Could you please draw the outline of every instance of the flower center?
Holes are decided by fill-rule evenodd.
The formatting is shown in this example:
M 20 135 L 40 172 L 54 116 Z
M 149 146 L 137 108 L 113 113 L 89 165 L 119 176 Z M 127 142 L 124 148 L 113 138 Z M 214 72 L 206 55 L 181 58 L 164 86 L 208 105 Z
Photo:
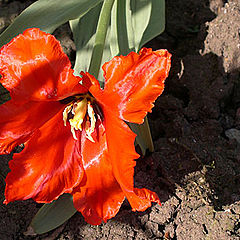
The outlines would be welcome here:
M 63 116 L 64 126 L 66 126 L 67 122 L 68 121 L 71 127 L 71 131 L 74 139 L 77 140 L 76 133 L 75 131 L 79 130 L 82 131 L 84 126 L 84 128 L 86 132 L 86 136 L 90 141 L 95 142 L 91 135 L 94 132 L 96 121 L 94 110 L 92 104 L 94 100 L 95 99 L 88 94 L 81 96 L 76 100 L 72 102 L 65 108 L 63 112 Z

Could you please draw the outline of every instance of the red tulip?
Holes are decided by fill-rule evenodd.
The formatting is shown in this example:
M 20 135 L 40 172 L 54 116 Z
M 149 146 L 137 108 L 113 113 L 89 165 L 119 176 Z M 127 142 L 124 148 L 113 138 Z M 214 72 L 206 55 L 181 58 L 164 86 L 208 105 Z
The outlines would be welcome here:
M 58 41 L 51 35 L 43 32 L 38 29 L 32 28 L 17 36 L 9 43 L 0 49 L 0 72 L 2 76 L 0 81 L 6 89 L 10 91 L 11 100 L 0 106 L 0 154 L 10 153 L 17 145 L 24 143 L 25 147 L 23 151 L 15 154 L 9 164 L 11 171 L 6 178 L 5 203 L 17 200 L 23 200 L 31 198 L 40 203 L 47 203 L 57 199 L 63 192 L 72 194 L 75 208 L 82 213 L 88 223 L 95 225 L 114 217 L 126 196 L 133 210 L 143 211 L 150 206 L 152 202 L 160 203 L 158 196 L 149 190 L 134 188 L 133 177 L 134 173 L 135 159 L 139 157 L 134 148 L 135 135 L 125 122 L 142 123 L 147 113 L 151 111 L 154 102 L 164 89 L 164 81 L 168 75 L 171 55 L 165 50 L 152 51 L 146 48 L 142 49 L 139 54 L 132 52 L 126 56 L 118 56 L 103 65 L 105 86 L 102 90 L 97 80 L 88 73 L 82 73 L 82 78 L 74 76 L 69 59 L 64 53 Z

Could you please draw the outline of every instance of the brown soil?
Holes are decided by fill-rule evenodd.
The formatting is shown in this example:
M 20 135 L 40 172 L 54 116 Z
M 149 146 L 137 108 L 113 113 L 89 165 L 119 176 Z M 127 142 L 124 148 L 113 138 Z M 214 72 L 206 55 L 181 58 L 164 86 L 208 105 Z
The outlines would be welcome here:
M 155 49 L 167 48 L 173 55 L 171 72 L 166 84 L 166 88 L 163 95 L 157 100 L 156 105 L 149 117 L 155 146 L 155 152 L 137 161 L 135 180 L 136 186 L 143 186 L 157 192 L 162 202 L 162 206 L 154 205 L 145 212 L 131 212 L 129 205 L 125 203 L 116 217 L 106 223 L 99 226 L 92 226 L 85 223 L 83 218 L 79 212 L 60 228 L 41 236 L 31 237 L 24 236 L 27 227 L 40 206 L 31 200 L 11 203 L 7 206 L 0 204 L 0 239 L 72 239 L 176 239 L 180 240 L 201 239 L 240 239 L 240 90 L 240 2 L 236 0 L 225 1 L 221 0 L 177 0 L 165 2 L 167 6 L 166 17 L 167 23 L 165 32 L 146 45 Z M 14 1 L 0 1 L 0 32 L 4 29 L 16 15 L 31 2 Z M 66 25 L 55 33 L 65 46 L 65 50 L 73 59 L 74 44 L 68 36 L 69 31 Z M 7 161 L 12 156 L 2 156 L 0 163 L 1 174 L 5 175 L 7 171 Z M 4 198 L 4 179 L 0 178 L 0 203 Z

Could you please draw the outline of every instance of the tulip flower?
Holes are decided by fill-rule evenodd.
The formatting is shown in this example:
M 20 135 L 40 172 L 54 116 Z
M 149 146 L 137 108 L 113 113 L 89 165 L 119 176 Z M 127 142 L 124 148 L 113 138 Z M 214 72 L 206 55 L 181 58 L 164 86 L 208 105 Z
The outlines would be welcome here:
M 135 161 L 139 156 L 135 151 L 134 142 L 136 135 L 131 131 L 126 122 L 142 124 L 147 112 L 151 111 L 154 102 L 164 89 L 164 82 L 168 75 L 171 55 L 165 50 L 153 51 L 144 47 L 139 53 L 132 52 L 126 56 L 117 56 L 103 65 L 105 84 L 104 89 L 100 88 L 99 82 L 91 74 L 81 72 L 82 77 L 74 76 L 68 57 L 64 53 L 59 42 L 51 35 L 43 32 L 35 28 L 26 30 L 0 49 L 0 82 L 10 93 L 12 99 L 0 106 L 0 154 L 8 154 L 17 146 L 23 143 L 25 147 L 20 153 L 15 153 L 9 164 L 11 171 L 6 177 L 5 204 L 17 200 L 25 200 L 31 198 L 40 203 L 48 203 L 56 199 L 64 193 L 72 193 L 74 207 L 81 212 L 88 223 L 96 225 L 115 216 L 126 197 L 133 210 L 142 211 L 150 207 L 152 202 L 161 203 L 156 193 L 146 189 L 135 188 L 133 180 Z

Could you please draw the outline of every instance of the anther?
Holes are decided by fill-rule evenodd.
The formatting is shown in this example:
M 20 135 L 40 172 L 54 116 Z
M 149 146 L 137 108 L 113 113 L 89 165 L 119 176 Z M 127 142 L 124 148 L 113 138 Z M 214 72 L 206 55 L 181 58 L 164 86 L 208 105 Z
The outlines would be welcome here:
M 74 139 L 77 140 L 76 132 L 74 132 L 78 130 L 82 131 L 83 130 L 82 123 L 85 128 L 86 134 L 86 136 L 90 141 L 95 142 L 91 135 L 94 131 L 95 130 L 96 120 L 94 110 L 91 104 L 92 97 L 91 99 L 87 96 L 78 99 L 77 101 L 73 102 L 64 109 L 63 114 L 63 118 L 64 126 L 66 126 L 68 120 L 71 127 L 71 131 Z

